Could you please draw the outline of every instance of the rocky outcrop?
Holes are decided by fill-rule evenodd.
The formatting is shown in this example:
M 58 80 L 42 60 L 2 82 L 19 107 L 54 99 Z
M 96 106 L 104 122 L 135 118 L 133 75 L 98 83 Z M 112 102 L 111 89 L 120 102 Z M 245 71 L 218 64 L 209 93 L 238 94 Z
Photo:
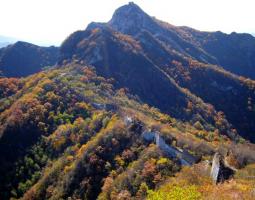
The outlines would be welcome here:
M 117 106 L 112 104 L 105 104 L 95 103 L 96 102 L 92 103 L 92 106 L 96 109 L 101 110 L 112 111 L 116 111 L 117 110 Z

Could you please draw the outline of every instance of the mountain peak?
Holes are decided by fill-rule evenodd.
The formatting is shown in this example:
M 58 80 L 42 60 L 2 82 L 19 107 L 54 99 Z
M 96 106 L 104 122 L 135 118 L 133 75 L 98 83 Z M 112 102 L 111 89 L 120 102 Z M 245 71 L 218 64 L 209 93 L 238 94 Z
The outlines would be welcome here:
M 130 2 L 126 5 L 122 6 L 115 11 L 112 18 L 108 23 L 110 26 L 119 31 L 123 33 L 129 34 L 133 34 L 140 30 L 144 27 L 146 27 L 150 26 L 153 22 L 152 18 L 142 10 L 139 6 L 132 2 Z
M 122 6 L 115 11 L 120 10 L 122 9 L 123 10 L 128 10 L 129 8 L 129 11 L 134 11 L 143 12 L 141 8 L 136 4 L 134 2 L 130 2 L 127 4 Z
M 148 16 L 139 6 L 132 2 L 129 2 L 129 3 L 125 5 L 118 8 L 114 13 L 112 18 L 110 22 L 113 21 L 118 20 L 123 17 L 129 19 L 138 19 L 138 17 L 143 17 Z
M 138 8 L 140 7 L 133 2 L 129 2 L 126 6 L 133 7 L 138 7 Z

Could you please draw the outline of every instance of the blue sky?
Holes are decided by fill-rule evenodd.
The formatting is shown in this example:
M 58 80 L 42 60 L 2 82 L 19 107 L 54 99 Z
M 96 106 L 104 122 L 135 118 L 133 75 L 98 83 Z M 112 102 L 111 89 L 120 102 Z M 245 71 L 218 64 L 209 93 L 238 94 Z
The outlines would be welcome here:
M 126 0 L 37 0 L 0 0 L 0 35 L 8 36 L 28 41 L 36 44 L 51 45 L 49 44 L 59 45 L 68 35 L 77 30 L 85 29 L 88 23 L 95 21 L 104 22 L 110 20 L 114 10 L 120 6 L 130 2 Z M 213 31 L 220 30 L 224 32 L 229 33 L 234 31 L 241 32 L 255 33 L 255 25 L 254 27 L 255 14 L 254 10 L 255 6 L 255 0 L 134 0 L 143 10 L 152 16 L 170 23 L 174 25 L 186 25 L 200 30 L 209 31 Z

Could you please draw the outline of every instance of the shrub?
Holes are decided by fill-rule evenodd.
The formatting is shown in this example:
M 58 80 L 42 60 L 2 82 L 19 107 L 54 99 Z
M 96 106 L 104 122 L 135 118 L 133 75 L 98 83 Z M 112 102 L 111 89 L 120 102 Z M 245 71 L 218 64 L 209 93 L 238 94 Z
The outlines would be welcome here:
M 198 192 L 197 187 L 192 185 L 190 186 L 183 187 L 177 186 L 173 186 L 167 185 L 162 188 L 158 189 L 160 190 L 154 192 L 154 191 L 149 190 L 148 193 L 147 200 L 198 200 L 202 197 L 200 192 Z

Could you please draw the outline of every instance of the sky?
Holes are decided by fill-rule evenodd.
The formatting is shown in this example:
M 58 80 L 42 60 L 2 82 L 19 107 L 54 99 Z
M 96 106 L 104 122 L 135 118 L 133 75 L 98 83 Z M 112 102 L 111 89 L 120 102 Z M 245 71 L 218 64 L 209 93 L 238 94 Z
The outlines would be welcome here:
M 60 45 L 63 40 L 74 31 L 85 29 L 88 23 L 92 21 L 101 22 L 109 21 L 115 9 L 129 2 L 128 0 L 0 0 L 0 36 L 6 36 L 15 38 L 40 45 L 48 46 L 49 45 Z M 219 30 L 223 32 L 230 33 L 234 31 L 239 32 L 255 33 L 255 27 L 254 23 L 255 17 L 255 0 L 133 0 L 133 2 L 140 6 L 144 11 L 158 19 L 168 22 L 174 25 L 183 25 L 204 31 L 215 31 Z

